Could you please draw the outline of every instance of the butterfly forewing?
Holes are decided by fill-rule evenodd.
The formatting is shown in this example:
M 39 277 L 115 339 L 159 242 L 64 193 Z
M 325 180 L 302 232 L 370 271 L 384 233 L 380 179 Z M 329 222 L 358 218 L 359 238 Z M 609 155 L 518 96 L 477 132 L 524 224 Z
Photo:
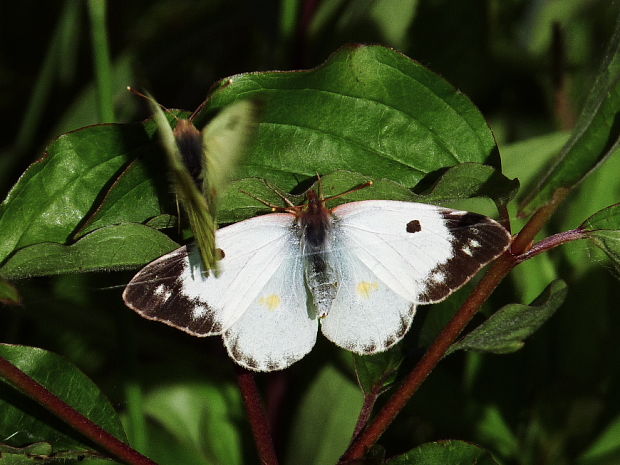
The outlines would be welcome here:
M 298 245 L 292 243 L 290 229 L 293 219 L 291 214 L 272 214 L 240 222 L 217 231 L 218 246 L 223 252 L 219 275 L 205 272 L 196 249 L 183 247 L 154 261 L 141 270 L 129 283 L 123 295 L 126 304 L 146 318 L 160 321 L 195 335 L 204 336 L 221 333 L 231 327 L 254 301 L 274 275 L 280 273 L 283 263 L 290 259 Z

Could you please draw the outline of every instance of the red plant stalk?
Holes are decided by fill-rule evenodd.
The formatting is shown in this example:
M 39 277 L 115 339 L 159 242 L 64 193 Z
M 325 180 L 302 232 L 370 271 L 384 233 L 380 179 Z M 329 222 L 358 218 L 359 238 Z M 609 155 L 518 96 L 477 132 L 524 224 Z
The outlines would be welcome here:
M 97 445 L 112 457 L 124 463 L 131 465 L 157 465 L 155 462 L 144 456 L 96 424 L 76 410 L 7 360 L 0 356 L 0 375 L 18 390 L 26 395 Z

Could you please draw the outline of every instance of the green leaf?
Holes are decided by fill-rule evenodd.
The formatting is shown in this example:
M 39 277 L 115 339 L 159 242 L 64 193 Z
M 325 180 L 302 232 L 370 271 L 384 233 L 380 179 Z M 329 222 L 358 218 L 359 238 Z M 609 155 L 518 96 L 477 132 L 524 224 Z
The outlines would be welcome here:
M 415 448 L 404 454 L 389 460 L 385 465 L 470 465 L 474 464 L 479 465 L 498 465 L 498 463 L 493 457 L 491 453 L 477 446 L 462 441 L 452 440 L 447 441 L 441 441 L 423 444 Z
M 88 418 L 122 441 L 126 441 L 125 434 L 119 419 L 112 406 L 95 384 L 72 364 L 60 356 L 38 348 L 0 344 L 0 356 L 6 359 Z M 83 452 L 92 449 L 91 445 L 84 442 L 83 438 L 45 410 L 4 383 L 0 383 L 0 437 L 5 438 L 4 443 L 10 446 L 19 447 L 26 443 L 45 442 L 51 444 L 55 453 L 64 452 Z
M 163 201 L 159 200 L 158 189 L 166 185 L 160 175 L 162 171 L 149 170 L 146 164 L 138 159 L 128 165 L 110 187 L 95 212 L 89 217 L 87 222 L 73 237 L 77 239 L 97 229 L 107 226 L 131 222 L 136 223 L 143 223 L 161 215 Z
M 12 305 L 16 305 L 20 303 L 21 298 L 16 288 L 9 282 L 5 280 L 0 278 L 0 303 Z
M 49 146 L 45 155 L 29 167 L 12 189 L 0 207 L 0 228 L 3 236 L 0 242 L 0 261 L 4 260 L 13 250 L 42 242 L 66 242 L 92 208 L 95 201 L 107 185 L 128 162 L 139 155 L 151 145 L 152 126 L 134 125 L 102 125 L 90 127 L 60 136 Z
M 473 163 L 465 163 L 446 169 L 422 194 L 415 194 L 403 185 L 388 179 L 381 179 L 355 172 L 340 170 L 321 177 L 319 182 L 307 187 L 320 188 L 325 197 L 341 194 L 372 179 L 372 186 L 352 192 L 342 197 L 330 201 L 329 206 L 333 207 L 346 202 L 374 199 L 396 200 L 436 204 L 457 207 L 456 201 L 473 198 L 488 198 L 500 203 L 507 202 L 518 188 L 518 182 L 504 177 L 492 167 Z M 279 206 L 283 205 L 281 197 L 277 195 L 272 184 L 258 178 L 245 178 L 231 183 L 229 189 L 222 195 L 219 217 L 222 223 L 229 223 L 255 216 L 268 211 L 268 207 L 248 194 L 271 204 Z M 297 203 L 305 203 L 305 197 L 286 194 L 288 198 Z
M 17 465 L 39 463 L 45 463 L 44 460 L 50 456 L 52 452 L 52 447 L 49 443 L 39 442 L 18 448 L 7 446 L 0 443 L 0 465 Z
M 315 378 L 298 407 L 288 444 L 285 463 L 291 465 L 303 464 L 308 465 L 320 465 L 336 463 L 350 441 L 359 412 L 362 405 L 362 395 L 359 389 L 337 370 L 331 366 L 327 364 Z
M 497 205 L 506 205 L 516 194 L 519 189 L 519 181 L 516 179 L 510 180 L 493 167 L 475 163 L 462 163 L 446 170 L 442 175 L 433 185 L 431 190 L 421 199 L 415 200 L 428 203 L 443 204 L 459 199 L 480 198 L 486 198 L 494 200 Z
M 222 107 L 240 98 L 262 97 L 266 104 L 246 163 L 239 171 L 237 178 L 262 177 L 288 191 L 301 181 L 317 174 L 325 175 L 337 170 L 350 170 L 378 179 L 384 178 L 399 182 L 406 186 L 413 186 L 429 173 L 464 162 L 484 163 L 499 167 L 496 144 L 484 118 L 470 100 L 440 77 L 404 55 L 385 47 L 354 45 L 340 48 L 323 65 L 307 71 L 250 73 L 238 75 L 222 80 L 208 101 L 209 111 Z
M 618 276 L 620 276 L 620 204 L 615 204 L 597 212 L 586 220 L 579 228 L 587 230 L 586 236 L 610 258 Z
M 511 430 L 511 426 L 500 407 L 491 403 L 486 403 L 482 408 L 478 418 L 474 425 L 476 432 L 476 438 L 496 452 L 500 454 L 504 457 L 518 457 L 520 444 L 517 435 Z
M 556 191 L 560 189 L 571 189 L 602 164 L 605 160 L 616 152 L 620 144 L 620 18 L 618 18 L 613 36 L 608 47 L 602 67 L 587 98 L 580 116 L 570 138 L 552 165 L 540 179 L 535 187 L 520 205 L 520 209 L 526 214 L 551 201 Z
M 620 414 L 610 421 L 603 431 L 581 455 L 576 462 L 579 465 L 593 465 L 614 464 L 620 462 Z
M 180 246 L 163 233 L 143 225 L 129 223 L 99 229 L 85 236 L 72 245 L 66 246 L 61 244 L 46 242 L 32 245 L 21 249 L 11 256 L 0 269 L 0 275 L 6 278 L 13 279 L 62 273 L 83 272 L 114 269 L 132 268 L 143 265 Z
M 398 369 L 404 357 L 400 349 L 400 345 L 397 346 L 385 352 L 371 355 L 364 355 L 353 354 L 353 359 L 355 371 L 359 385 L 365 394 L 379 394 L 395 381 Z
M 566 296 L 567 290 L 566 284 L 559 279 L 549 284 L 542 294 L 529 305 L 519 304 L 510 304 L 503 307 L 496 312 L 483 323 L 468 334 L 461 340 L 451 346 L 447 353 L 447 355 L 457 350 L 473 350 L 496 353 L 509 353 L 520 349 L 524 345 L 524 340 L 536 331 L 559 307 L 563 302 Z
M 374 22 L 384 39 L 383 43 L 401 48 L 406 46 L 409 37 L 409 29 L 415 16 L 415 13 L 419 0 L 380 0 L 371 3 L 370 17 Z
M 22 447 L 13 447 L 0 444 L 0 465 L 29 465 L 47 463 L 65 463 L 69 461 L 77 461 L 81 463 L 90 464 L 90 462 L 82 462 L 85 458 L 96 454 L 81 450 L 72 450 L 60 452 L 53 452 L 53 446 L 46 442 L 38 442 Z M 109 459 L 104 462 L 111 465 L 117 462 L 111 462 Z
M 536 176 L 556 157 L 571 135 L 566 132 L 554 132 L 508 144 L 504 146 L 500 145 L 500 152 L 502 156 L 502 170 L 505 175 L 509 177 L 518 179 L 522 187 L 521 191 L 526 193 L 531 191 L 532 184 L 537 180 Z
M 242 449 L 242 432 L 238 426 L 243 421 L 243 410 L 242 401 L 237 388 L 231 385 L 218 386 L 208 383 L 189 383 L 164 385 L 149 393 L 145 400 L 145 413 L 164 426 L 167 431 L 186 447 L 190 448 L 202 456 L 207 463 L 233 465 L 243 464 Z

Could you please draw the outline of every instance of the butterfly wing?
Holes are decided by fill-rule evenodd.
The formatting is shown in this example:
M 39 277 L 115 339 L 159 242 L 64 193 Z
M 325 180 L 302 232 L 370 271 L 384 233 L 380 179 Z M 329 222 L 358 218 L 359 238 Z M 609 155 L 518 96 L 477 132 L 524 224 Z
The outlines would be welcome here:
M 324 336 L 339 346 L 355 353 L 366 354 L 384 351 L 399 341 L 409 329 L 416 309 L 415 303 L 401 296 L 379 279 L 372 269 L 345 245 L 345 241 L 338 241 L 338 245 L 330 256 L 331 267 L 337 277 L 339 286 L 329 311 L 321 320 L 321 330 Z
M 340 289 L 327 316 L 322 321 L 322 332 L 336 344 L 359 353 L 372 353 L 384 350 L 402 338 L 411 323 L 416 304 L 426 304 L 442 301 L 472 278 L 480 268 L 503 252 L 509 245 L 510 235 L 499 223 L 482 215 L 424 204 L 392 201 L 364 201 L 345 204 L 334 209 L 334 234 L 332 255 L 339 264 L 332 265 L 339 275 Z M 351 322 L 347 330 L 347 320 Z
M 216 275 L 204 272 L 198 251 L 194 248 L 183 247 L 154 261 L 136 274 L 124 291 L 123 297 L 127 305 L 146 318 L 162 322 L 197 336 L 221 334 L 232 358 L 245 367 L 256 370 L 271 370 L 287 366 L 307 354 L 316 342 L 317 322 L 307 311 L 306 294 L 302 273 L 303 267 L 299 251 L 299 240 L 291 231 L 293 216 L 288 214 L 271 214 L 240 222 L 217 231 L 217 242 L 224 255 L 219 263 L 220 273 Z

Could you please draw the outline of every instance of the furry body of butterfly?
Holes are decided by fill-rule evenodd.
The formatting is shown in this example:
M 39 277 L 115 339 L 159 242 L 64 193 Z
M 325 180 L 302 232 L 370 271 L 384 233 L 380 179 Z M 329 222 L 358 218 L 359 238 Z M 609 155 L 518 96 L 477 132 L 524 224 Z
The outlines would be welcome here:
M 402 339 L 410 327 L 418 304 L 429 304 L 443 300 L 473 277 L 480 268 L 507 249 L 511 236 L 500 224 L 482 215 L 425 204 L 395 201 L 375 200 L 347 203 L 330 210 L 314 191 L 309 191 L 306 205 L 286 208 L 284 213 L 273 213 L 245 220 L 217 231 L 217 244 L 223 253 L 218 277 L 203 272 L 197 251 L 192 247 L 183 247 L 150 263 L 131 280 L 123 295 L 126 304 L 146 318 L 162 322 L 197 336 L 221 335 L 231 358 L 244 367 L 258 371 L 270 371 L 286 368 L 306 355 L 314 347 L 319 324 L 323 335 L 339 346 L 359 354 L 370 354 L 386 350 Z

